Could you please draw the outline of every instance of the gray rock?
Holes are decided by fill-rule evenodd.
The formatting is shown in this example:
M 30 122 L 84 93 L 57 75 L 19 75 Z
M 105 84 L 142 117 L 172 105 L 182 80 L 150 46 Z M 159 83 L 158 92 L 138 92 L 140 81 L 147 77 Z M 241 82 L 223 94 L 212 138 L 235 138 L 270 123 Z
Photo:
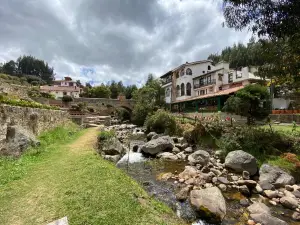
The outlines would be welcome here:
M 189 154 L 194 152 L 192 148 L 193 147 L 188 147 L 184 149 L 184 152 Z
M 299 205 L 297 200 L 291 197 L 283 197 L 280 199 L 280 203 L 285 207 L 291 209 L 296 209 L 298 206 Z
M 220 183 L 228 185 L 229 183 L 229 181 L 224 177 L 219 177 L 217 178 Z
M 212 187 L 210 188 L 198 190 L 192 190 L 190 194 L 190 200 L 191 204 L 195 209 L 199 213 L 204 215 L 204 217 L 211 218 L 211 220 L 217 222 L 221 222 L 224 218 L 226 214 L 226 205 L 225 200 L 220 190 L 216 187 Z
M 251 204 L 250 203 L 248 199 L 241 199 L 240 202 L 241 205 L 245 207 L 247 207 Z
M 292 193 L 295 197 L 300 198 L 300 191 L 298 190 L 293 191 Z
M 249 180 L 250 178 L 250 173 L 247 171 L 243 171 L 242 174 L 243 179 L 245 180 Z
M 294 187 L 290 185 L 285 185 L 285 189 L 288 191 L 292 191 L 290 192 L 294 191 Z
M 105 155 L 102 157 L 106 160 L 111 161 L 111 162 L 116 163 L 120 160 L 121 156 L 119 155 Z
M 139 152 L 141 151 L 141 147 L 145 144 L 145 142 L 141 140 L 132 140 L 131 142 L 130 140 L 129 146 L 129 150 L 135 152 Z
M 294 212 L 292 216 L 293 219 L 297 221 L 300 221 L 300 213 L 298 212 Z
M 180 201 L 185 201 L 188 197 L 188 195 L 191 189 L 192 189 L 192 185 L 188 185 L 188 186 L 181 188 L 177 194 L 176 192 L 176 199 Z
M 209 173 L 210 172 L 210 168 L 208 166 L 204 166 L 201 170 L 201 172 L 205 173 Z M 200 168 L 203 167 L 199 164 L 196 165 L 199 166 Z
M 208 173 L 202 173 L 201 176 L 203 179 L 204 180 L 207 182 L 212 182 L 212 180 L 214 177 L 215 176 L 214 173 L 210 172 Z
M 151 140 L 153 136 L 157 135 L 157 133 L 155 132 L 151 132 L 147 134 L 147 139 L 148 141 Z
M 235 170 L 233 171 L 240 172 L 247 171 L 252 175 L 256 174 L 257 170 L 257 162 L 255 158 L 251 155 L 248 153 L 241 150 L 236 150 L 238 151 L 233 151 L 228 154 L 225 159 L 225 166 L 229 168 Z
M 272 199 L 273 198 L 277 198 L 278 196 L 278 191 L 277 190 L 275 191 L 269 190 L 265 190 L 264 193 L 268 198 Z
M 207 165 L 209 161 L 209 157 L 210 157 L 209 153 L 203 150 L 199 150 L 195 152 L 188 156 L 188 160 L 192 165 L 201 164 L 203 166 Z
M 253 193 L 259 194 L 263 192 L 263 190 L 259 184 L 257 184 L 253 190 Z
M 272 216 L 269 214 L 257 213 L 259 214 L 250 214 L 250 216 L 255 222 L 260 223 L 264 225 L 289 225 L 286 222 L 281 220 L 277 218 Z
M 101 154 L 108 155 L 119 155 L 123 153 L 124 152 L 124 148 L 122 144 L 116 137 L 113 137 L 100 143 L 99 148 Z
M 31 146 L 38 146 L 40 143 L 30 131 L 26 130 L 19 126 L 8 126 L 7 128 L 6 139 L 6 143 L 7 147 L 2 150 L 1 150 L 0 154 L 7 155 L 15 156 L 19 156 L 27 149 Z
M 259 181 L 259 183 L 260 187 L 264 190 L 275 190 L 275 189 L 274 185 L 273 185 L 266 180 L 261 180 L 263 181 Z
M 248 207 L 248 211 L 252 214 L 257 214 L 262 213 L 267 214 L 271 214 L 271 212 L 269 208 L 270 207 L 267 207 L 264 203 L 258 202 L 255 203 Z
M 179 179 L 181 179 L 188 180 L 188 179 L 196 177 L 198 175 L 197 171 L 194 167 L 190 166 L 185 166 L 185 170 L 178 175 Z
M 176 155 L 177 156 L 179 160 L 186 160 L 187 156 L 184 152 L 181 152 Z
M 172 150 L 173 153 L 177 154 L 181 152 L 182 151 L 178 148 L 176 147 L 175 146 Z
M 241 185 L 243 186 L 239 186 L 239 190 L 242 194 L 246 196 L 250 196 L 250 192 L 247 186 L 245 185 Z
M 217 176 L 221 176 L 222 174 L 222 172 L 214 168 L 211 168 L 210 171 L 212 172 Z
M 218 182 L 218 178 L 217 177 L 213 177 L 211 181 L 212 181 L 212 183 L 216 184 Z
M 225 184 L 221 184 L 218 186 L 221 191 L 225 192 L 227 190 L 227 186 Z
M 161 159 L 161 160 L 165 160 L 174 161 L 178 160 L 178 159 L 177 155 L 172 154 L 174 153 L 167 152 L 163 152 L 158 154 L 157 153 L 157 157 Z
M 173 140 L 168 136 L 163 136 L 156 139 L 152 140 L 148 142 L 144 145 L 141 147 L 141 151 L 147 154 L 154 155 L 158 154 L 158 153 L 170 150 L 172 150 L 174 146 Z
M 250 180 L 238 180 L 237 183 L 239 185 L 245 185 L 251 189 L 256 187 L 257 183 L 256 181 Z
M 295 183 L 295 179 L 289 174 L 278 167 L 269 165 L 267 164 L 263 164 L 260 169 L 259 174 L 260 172 L 259 183 L 264 190 L 265 188 L 265 186 L 268 184 L 275 186 L 276 188 L 285 187 L 285 185 L 292 185 Z M 271 188 L 266 188 L 268 189 L 270 189 Z
M 231 176 L 231 180 L 234 181 L 238 181 L 239 180 L 238 176 Z

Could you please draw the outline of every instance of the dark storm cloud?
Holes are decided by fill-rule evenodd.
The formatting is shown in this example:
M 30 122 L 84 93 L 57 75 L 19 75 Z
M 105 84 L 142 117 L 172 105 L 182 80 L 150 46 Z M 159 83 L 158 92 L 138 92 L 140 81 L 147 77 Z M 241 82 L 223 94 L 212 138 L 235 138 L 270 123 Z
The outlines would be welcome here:
M 106 82 L 112 79 L 121 80 L 126 83 L 142 82 L 149 73 L 161 74 L 187 61 L 206 59 L 209 54 L 219 51 L 226 46 L 238 41 L 246 42 L 247 34 L 239 33 L 221 26 L 223 19 L 220 9 L 220 0 L 80 0 L 2 0 L 0 6 L 0 62 L 10 59 L 18 54 L 31 54 L 39 58 L 47 60 L 54 68 L 59 77 L 69 74 L 75 78 L 85 81 Z M 94 73 L 81 74 L 82 68 L 93 68 Z

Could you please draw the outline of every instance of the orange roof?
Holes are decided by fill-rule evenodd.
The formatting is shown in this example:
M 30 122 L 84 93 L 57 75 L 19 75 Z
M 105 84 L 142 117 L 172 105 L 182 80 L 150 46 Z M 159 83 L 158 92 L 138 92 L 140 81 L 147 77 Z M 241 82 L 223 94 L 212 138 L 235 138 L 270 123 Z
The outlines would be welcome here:
M 200 96 L 198 96 L 191 98 L 183 100 L 180 100 L 173 103 L 175 103 L 189 101 L 193 100 L 202 99 L 213 97 L 221 96 L 223 95 L 227 95 L 238 91 L 239 90 L 244 88 L 244 86 L 241 86 L 237 87 L 231 88 L 224 90 L 214 93 Z
M 55 86 L 40 86 L 40 90 L 43 91 L 63 91 L 76 92 L 80 92 L 80 88 L 77 87 L 75 90 L 75 86 L 68 86 L 64 87 L 60 86 L 59 87 Z

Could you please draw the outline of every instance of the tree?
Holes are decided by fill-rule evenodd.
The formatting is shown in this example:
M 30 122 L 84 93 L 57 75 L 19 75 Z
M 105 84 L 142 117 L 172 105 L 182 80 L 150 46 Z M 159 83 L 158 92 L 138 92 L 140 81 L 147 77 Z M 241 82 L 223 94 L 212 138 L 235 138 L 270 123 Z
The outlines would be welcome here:
M 4 74 L 5 73 L 11 75 L 15 75 L 17 72 L 17 66 L 16 62 L 15 62 L 12 60 L 10 60 L 10 61 L 4 64 L 2 68 Z
M 145 86 L 133 92 L 133 98 L 135 101 L 135 105 L 133 109 L 133 113 L 132 118 L 133 122 L 138 125 L 143 125 L 148 115 L 149 115 L 153 114 L 156 110 L 165 105 L 164 96 L 164 91 L 162 87 L 161 86 L 160 81 L 156 80 L 154 80 L 152 74 L 150 78 L 146 83 Z
M 119 88 L 117 83 L 113 80 L 112 79 L 110 86 L 109 86 L 111 93 L 110 97 L 113 99 L 117 99 L 119 95 L 120 91 L 119 93 Z
M 125 93 L 126 99 L 131 99 L 133 96 L 133 92 L 137 90 L 138 89 L 136 85 L 130 85 L 126 87 L 125 88 Z
M 146 85 L 147 85 L 151 84 L 154 80 L 154 78 L 153 74 L 150 73 L 148 76 L 146 83 Z
M 74 100 L 73 99 L 72 97 L 68 95 L 64 95 L 62 98 L 62 101 L 66 103 L 68 103 Z
M 89 97 L 98 98 L 109 98 L 111 94 L 111 92 L 109 88 L 110 87 L 108 87 L 103 84 L 102 84 L 99 86 L 94 87 L 89 91 L 91 92 L 91 96 Z
M 256 84 L 248 85 L 244 88 L 240 90 L 233 96 L 229 97 L 225 103 L 223 110 L 227 112 L 231 112 L 239 115 L 247 117 L 247 125 L 251 124 L 253 118 L 261 119 L 266 117 L 269 113 L 269 103 L 270 96 L 267 87 Z
M 88 88 L 92 88 L 92 87 L 90 83 L 86 83 L 85 87 L 86 86 Z

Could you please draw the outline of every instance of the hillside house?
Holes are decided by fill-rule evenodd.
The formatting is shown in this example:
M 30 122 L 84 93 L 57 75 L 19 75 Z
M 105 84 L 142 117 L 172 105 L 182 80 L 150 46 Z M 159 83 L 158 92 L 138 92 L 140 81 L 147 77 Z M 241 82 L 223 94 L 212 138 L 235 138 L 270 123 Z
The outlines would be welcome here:
M 252 67 L 245 67 L 239 70 L 234 70 L 229 68 L 229 63 L 221 62 L 215 65 L 214 66 L 210 60 L 204 60 L 189 63 L 187 62 L 161 76 L 162 83 L 165 90 L 165 97 L 166 103 L 170 104 L 173 111 L 193 111 L 193 112 L 201 110 L 213 112 L 221 110 L 225 102 L 229 96 L 249 84 L 264 81 L 259 77 L 255 76 L 256 68 Z
M 49 86 L 50 85 L 45 86 L 41 86 L 40 89 L 41 92 L 51 93 L 51 94 L 55 95 L 56 99 L 61 99 L 63 96 L 68 95 L 74 98 L 78 98 L 81 96 L 79 96 L 82 91 L 82 89 L 77 85 L 76 81 L 73 81 L 71 77 L 64 77 L 64 80 L 55 80 L 53 85 Z

